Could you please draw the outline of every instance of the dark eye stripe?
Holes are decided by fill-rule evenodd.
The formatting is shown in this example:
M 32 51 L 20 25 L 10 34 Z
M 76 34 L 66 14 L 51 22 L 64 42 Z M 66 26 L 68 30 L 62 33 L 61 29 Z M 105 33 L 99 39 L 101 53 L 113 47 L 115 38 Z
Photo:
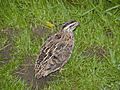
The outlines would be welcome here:
M 69 21 L 63 24 L 62 28 L 64 28 L 70 24 L 77 21 L 73 20 L 70 20 L 72 21 Z
M 74 26 L 76 24 L 74 24 L 70 26 L 70 28 Z

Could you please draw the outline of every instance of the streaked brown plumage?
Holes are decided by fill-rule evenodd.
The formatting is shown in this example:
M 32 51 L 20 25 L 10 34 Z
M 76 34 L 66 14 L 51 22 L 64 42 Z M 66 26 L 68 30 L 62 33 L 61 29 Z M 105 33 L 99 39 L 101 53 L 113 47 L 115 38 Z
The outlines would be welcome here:
M 51 73 L 56 71 L 61 68 L 64 64 L 66 64 L 72 52 L 72 51 L 74 44 L 74 38 L 73 31 L 79 24 L 78 22 L 74 21 L 68 21 L 70 22 L 66 22 L 65 25 L 64 23 L 62 29 L 57 33 L 48 38 L 45 43 L 42 47 L 41 52 L 40 50 L 40 54 L 37 59 L 35 63 L 35 77 L 38 79 L 42 77 L 44 77 Z

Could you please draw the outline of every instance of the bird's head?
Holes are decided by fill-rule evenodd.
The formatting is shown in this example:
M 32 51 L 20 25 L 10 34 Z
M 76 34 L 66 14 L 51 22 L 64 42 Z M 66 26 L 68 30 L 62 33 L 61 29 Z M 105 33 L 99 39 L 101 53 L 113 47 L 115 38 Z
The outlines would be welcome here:
M 80 23 L 74 20 L 66 22 L 62 25 L 62 31 L 66 31 L 71 32 L 75 30 L 77 26 L 81 25 L 79 24 Z

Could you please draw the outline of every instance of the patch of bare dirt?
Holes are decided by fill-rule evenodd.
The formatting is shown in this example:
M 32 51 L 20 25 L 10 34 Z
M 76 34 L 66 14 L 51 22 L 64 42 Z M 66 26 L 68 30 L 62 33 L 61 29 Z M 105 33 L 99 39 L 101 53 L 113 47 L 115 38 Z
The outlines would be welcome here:
M 4 39 L 4 41 L 0 42 L 1 43 L 0 48 L 0 66 L 2 66 L 8 63 L 12 57 L 13 43 L 13 37 L 18 33 L 14 30 L 16 29 L 10 28 L 7 28 L 0 30 L 0 37 L 1 39 L 0 40 Z
M 87 47 L 82 53 L 83 56 L 88 57 L 94 57 L 94 56 L 101 59 L 105 58 L 108 54 L 108 52 L 106 48 L 101 46 L 92 45 L 92 46 Z
M 36 59 L 33 57 L 27 57 L 29 58 L 25 59 L 24 63 L 15 71 L 14 70 L 14 75 L 18 77 L 19 78 L 20 78 L 25 81 L 28 85 L 29 86 L 31 86 L 32 90 L 41 90 L 46 86 L 48 85 L 49 81 L 51 81 L 53 78 L 54 77 L 50 75 L 46 77 L 44 77 L 40 79 L 36 79 L 34 73 L 35 75 L 34 70 L 34 63 L 35 62 L 31 61 Z
M 8 63 L 11 58 L 12 45 L 11 43 L 7 45 L 0 49 L 0 66 L 2 66 Z

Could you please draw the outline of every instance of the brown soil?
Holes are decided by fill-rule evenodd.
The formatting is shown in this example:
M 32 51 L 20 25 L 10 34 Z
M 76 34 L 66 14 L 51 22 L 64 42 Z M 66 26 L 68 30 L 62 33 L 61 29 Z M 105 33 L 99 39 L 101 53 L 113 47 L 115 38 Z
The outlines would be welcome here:
M 5 38 L 6 39 L 5 42 L 0 42 L 1 43 L 0 48 L 0 66 L 2 66 L 8 63 L 12 57 L 13 43 L 13 39 L 14 35 L 16 35 L 17 34 L 14 29 L 10 28 L 6 28 L 0 31 L 0 38 Z
M 25 59 L 24 63 L 15 71 L 14 72 L 15 75 L 19 78 L 20 78 L 25 81 L 28 85 L 29 86 L 31 86 L 32 90 L 41 90 L 46 86 L 48 86 L 49 81 L 52 81 L 53 79 L 54 74 L 52 77 L 52 75 L 48 75 L 47 77 L 44 77 L 40 79 L 36 79 L 34 73 L 35 75 L 34 70 L 34 62 L 31 61 L 36 59 L 35 58 L 29 57 L 26 59 Z M 53 73 L 55 74 L 57 73 Z

